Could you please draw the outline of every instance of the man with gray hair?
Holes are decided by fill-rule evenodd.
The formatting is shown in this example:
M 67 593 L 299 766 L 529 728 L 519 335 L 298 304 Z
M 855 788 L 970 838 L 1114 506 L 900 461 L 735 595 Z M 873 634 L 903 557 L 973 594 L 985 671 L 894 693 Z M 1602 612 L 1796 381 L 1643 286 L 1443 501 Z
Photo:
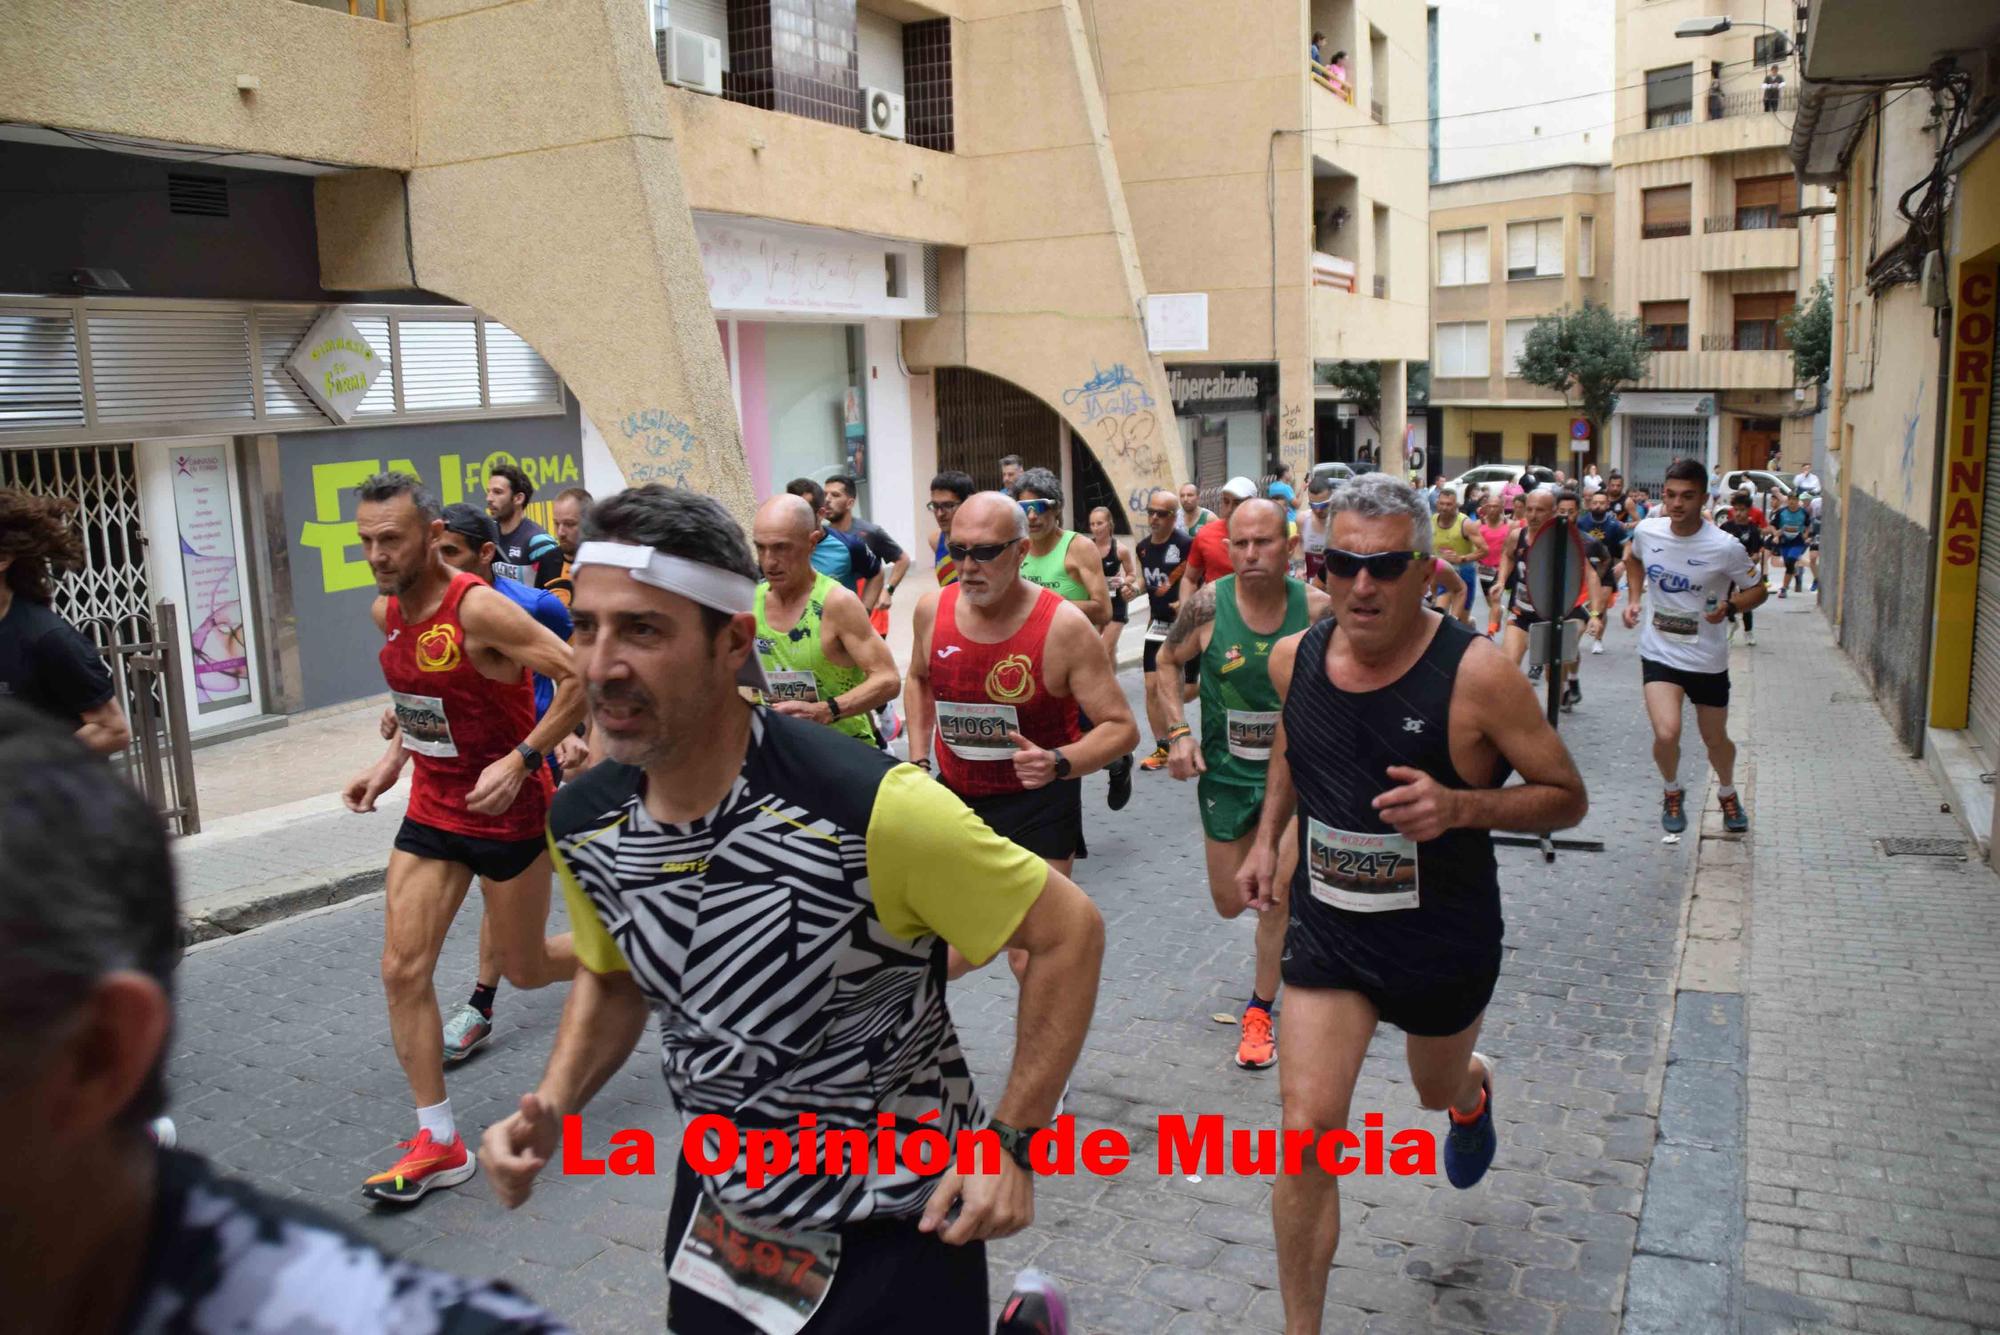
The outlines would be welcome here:
M 1353 1091 L 1374 1033 L 1383 1020 L 1404 1029 L 1411 1081 L 1425 1109 L 1449 1110 L 1443 1166 L 1454 1187 L 1469 1188 L 1485 1174 L 1498 1147 L 1492 1112 L 1492 1063 L 1473 1049 L 1499 972 L 1503 926 L 1492 829 L 1548 831 L 1577 824 L 1588 806 L 1583 783 L 1564 745 L 1539 711 L 1529 684 L 1499 650 L 1464 623 L 1424 607 L 1433 562 L 1430 514 L 1412 487 L 1370 474 L 1335 493 L 1324 575 L 1335 616 L 1276 644 L 1269 668 L 1281 702 L 1257 837 L 1237 881 L 1247 904 L 1261 909 L 1275 903 L 1281 839 L 1296 816 L 1296 870 L 1291 878 L 1283 973 L 1288 992 L 1279 1066 L 1284 1127 L 1320 1136 L 1346 1131 Z M 1317 1332 L 1339 1230 L 1338 1181 L 1309 1157 L 1303 1173 L 1279 1177 L 1272 1200 L 1281 1286 L 1289 1332 Z M 1502 788 L 1511 770 L 1525 782 Z

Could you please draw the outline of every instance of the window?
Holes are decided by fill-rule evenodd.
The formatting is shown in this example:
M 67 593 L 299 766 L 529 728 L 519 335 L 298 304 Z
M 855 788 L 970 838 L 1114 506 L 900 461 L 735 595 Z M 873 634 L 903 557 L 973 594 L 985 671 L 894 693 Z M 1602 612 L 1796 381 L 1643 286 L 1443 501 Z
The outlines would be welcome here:
M 1641 321 L 1655 351 L 1683 351 L 1688 349 L 1688 301 L 1642 302 L 1641 309 Z
M 1754 43 L 1754 64 L 1761 68 L 1780 62 L 1790 54 L 1790 41 L 1783 33 L 1768 33 L 1756 36 Z
M 1594 278 L 1594 217 L 1586 215 L 1579 218 L 1578 263 L 1578 273 L 1581 278 Z
M 1520 373 L 1518 367 L 1520 358 L 1525 349 L 1528 335 L 1535 323 L 1534 318 L 1506 320 L 1504 328 L 1505 365 L 1507 375 L 1517 377 Z
M 1508 224 L 1507 232 L 1508 259 L 1508 280 L 1529 279 L 1561 275 L 1563 271 L 1563 230 L 1560 218 Z
M 1736 230 L 1756 230 L 1777 228 L 1784 225 L 1786 213 L 1796 214 L 1796 191 L 1795 178 L 1789 174 L 1768 177 L 1739 179 L 1735 183 L 1735 203 L 1734 226 Z
M 1472 452 L 1474 465 L 1497 464 L 1501 458 L 1503 450 L 1503 440 L 1501 432 L 1472 432 Z M 1467 478 L 1467 491 L 1475 484 L 1474 479 Z
M 1372 119 L 1378 123 L 1386 122 L 1389 97 L 1388 67 L 1389 63 L 1389 47 L 1385 36 L 1371 25 L 1369 30 L 1370 48 L 1369 78 L 1370 82 L 1370 111 Z
M 1690 123 L 1692 116 L 1693 66 L 1684 64 L 1646 72 L 1647 129 Z
M 1485 377 L 1488 373 L 1488 323 L 1483 321 L 1458 323 L 1443 323 L 1436 326 L 1437 352 L 1435 360 L 1435 374 L 1442 377 Z
M 1733 345 L 1736 350 L 1749 351 L 1779 350 L 1789 347 L 1780 322 L 1796 305 L 1795 294 L 1790 292 L 1738 294 L 1733 299 L 1734 334 Z
M 1553 470 L 1556 466 L 1556 458 L 1557 436 L 1552 433 L 1530 433 L 1530 465 Z
M 1453 286 L 1487 283 L 1489 279 L 1488 235 L 1486 227 L 1439 232 L 1437 239 L 1438 286 Z
M 1683 184 L 1646 189 L 1642 193 L 1642 239 L 1652 239 L 1690 235 L 1691 204 L 1691 185 Z

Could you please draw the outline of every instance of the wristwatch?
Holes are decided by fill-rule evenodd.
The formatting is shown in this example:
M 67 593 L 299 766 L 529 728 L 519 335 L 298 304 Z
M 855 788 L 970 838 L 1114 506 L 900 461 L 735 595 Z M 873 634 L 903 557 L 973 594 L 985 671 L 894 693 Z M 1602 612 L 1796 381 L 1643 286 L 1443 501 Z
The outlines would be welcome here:
M 516 747 L 516 752 L 522 759 L 526 770 L 531 773 L 540 767 L 544 760 L 543 754 L 525 742 Z
M 1035 1132 L 1043 1128 L 1017 1129 L 995 1119 L 989 1122 L 990 1129 L 994 1131 L 1006 1153 L 1023 1169 L 1032 1171 L 1032 1164 L 1029 1155 L 1030 1142 Z
M 1050 752 L 1055 757 L 1055 775 L 1058 780 L 1070 778 L 1072 767 L 1069 758 L 1059 749 L 1055 749 Z
M 829 722 L 837 721 L 841 717 L 842 711 L 838 697 L 829 697 L 826 702 L 829 712 Z

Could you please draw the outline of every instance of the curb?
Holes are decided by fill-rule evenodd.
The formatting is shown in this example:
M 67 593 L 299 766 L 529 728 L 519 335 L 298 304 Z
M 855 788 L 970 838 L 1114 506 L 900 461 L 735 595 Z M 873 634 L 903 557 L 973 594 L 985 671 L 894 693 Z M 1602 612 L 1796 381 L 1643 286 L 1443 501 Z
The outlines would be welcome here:
M 239 934 L 261 926 L 381 890 L 387 862 L 350 865 L 332 872 L 296 876 L 224 892 L 182 917 L 183 944 L 192 944 Z

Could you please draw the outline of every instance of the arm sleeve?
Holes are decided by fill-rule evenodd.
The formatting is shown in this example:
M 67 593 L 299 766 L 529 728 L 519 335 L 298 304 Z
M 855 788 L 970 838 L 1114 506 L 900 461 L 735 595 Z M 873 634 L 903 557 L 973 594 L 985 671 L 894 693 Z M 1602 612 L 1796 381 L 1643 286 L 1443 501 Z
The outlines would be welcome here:
M 1048 867 L 1039 857 L 996 834 L 951 791 L 906 763 L 889 771 L 879 785 L 866 836 L 867 865 L 877 917 L 888 932 L 907 940 L 931 933 L 943 938 L 976 965 L 985 963 L 1007 943 L 1047 883 Z M 578 935 L 579 959 L 584 944 Z
M 62 622 L 40 638 L 35 647 L 36 675 L 49 697 L 64 709 L 79 715 L 99 707 L 111 699 L 114 689 L 111 673 L 96 648 L 80 632 Z
M 565 904 L 570 918 L 574 949 L 579 962 L 594 973 L 629 972 L 629 965 L 598 915 L 595 906 L 581 886 L 552 832 L 547 836 L 553 865 L 561 882 Z

